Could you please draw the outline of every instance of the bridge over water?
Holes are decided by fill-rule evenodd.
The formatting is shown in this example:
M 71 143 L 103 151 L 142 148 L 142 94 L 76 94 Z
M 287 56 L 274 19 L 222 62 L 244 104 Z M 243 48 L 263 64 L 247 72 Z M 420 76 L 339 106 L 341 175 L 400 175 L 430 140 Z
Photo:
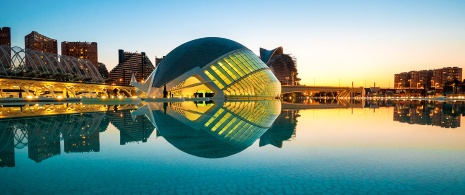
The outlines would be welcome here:
M 0 78 L 0 98 L 19 97 L 20 91 L 22 97 L 33 96 L 56 98 L 60 96 L 64 98 L 68 97 L 72 98 L 79 97 L 97 97 L 104 96 L 108 97 L 113 96 L 119 96 L 130 97 L 135 94 L 135 88 L 131 86 L 122 86 L 73 82 L 62 82 L 37 79 L 24 78 Z M 364 91 L 362 87 L 357 88 L 322 86 L 310 86 L 298 85 L 298 86 L 282 85 L 282 94 L 297 93 L 308 93 L 306 94 L 321 92 L 332 92 L 337 93 L 337 98 L 353 97 L 360 93 L 363 96 Z
M 361 94 L 363 96 L 364 91 L 363 87 L 354 88 L 346 87 L 342 87 L 322 86 L 315 86 L 295 85 L 282 85 L 282 94 L 295 93 L 302 93 L 306 92 L 306 93 L 327 92 L 336 92 L 338 98 L 347 97 L 354 97 L 356 93 L 357 94 Z
M 335 98 L 332 98 L 328 99 L 319 99 L 323 101 L 319 101 L 321 102 L 315 101 L 317 99 L 309 100 L 305 100 L 300 103 L 291 103 L 283 101 L 282 104 L 282 109 L 285 110 L 296 110 L 317 109 L 326 109 L 357 108 L 363 108 L 365 104 L 365 100 L 343 99 Z

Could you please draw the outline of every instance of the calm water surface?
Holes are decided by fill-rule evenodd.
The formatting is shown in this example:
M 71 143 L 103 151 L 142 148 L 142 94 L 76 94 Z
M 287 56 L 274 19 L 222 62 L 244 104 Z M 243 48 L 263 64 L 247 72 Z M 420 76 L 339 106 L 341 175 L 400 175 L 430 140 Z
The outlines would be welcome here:
M 343 102 L 332 100 L 308 100 L 302 103 L 294 104 L 276 102 L 215 102 L 151 103 L 140 105 L 120 105 L 116 106 L 71 104 L 49 105 L 1 106 L 0 118 L 0 194 L 80 194 L 161 193 L 165 194 L 184 193 L 277 193 L 302 194 L 325 193 L 412 193 L 423 194 L 452 193 L 465 193 L 465 130 L 461 122 L 465 109 L 465 104 L 458 102 L 424 102 L 414 101 L 392 102 Z

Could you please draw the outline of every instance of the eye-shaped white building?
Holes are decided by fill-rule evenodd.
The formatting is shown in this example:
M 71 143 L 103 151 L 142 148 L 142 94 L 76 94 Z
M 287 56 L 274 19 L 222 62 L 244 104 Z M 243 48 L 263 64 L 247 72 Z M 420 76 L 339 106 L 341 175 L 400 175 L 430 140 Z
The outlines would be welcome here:
M 258 58 L 255 54 L 243 45 L 229 39 L 214 37 L 207 37 L 194 40 L 185 43 L 179 46 L 166 55 L 161 62 L 146 80 L 143 84 L 134 80 L 130 83 L 137 88 L 147 93 L 147 98 L 170 97 L 208 97 L 217 98 L 240 99 L 256 98 L 261 99 L 272 99 L 280 96 L 281 92 L 281 84 L 263 61 Z

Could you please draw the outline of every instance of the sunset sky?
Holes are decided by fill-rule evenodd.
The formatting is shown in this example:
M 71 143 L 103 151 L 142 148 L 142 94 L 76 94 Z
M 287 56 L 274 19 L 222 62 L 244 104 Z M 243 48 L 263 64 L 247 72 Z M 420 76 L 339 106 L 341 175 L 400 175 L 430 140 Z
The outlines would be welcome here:
M 187 1 L 118 1 L 114 0 L 86 1 L 28 1 L 0 1 L 0 27 L 9 26 L 12 32 L 12 45 L 24 47 L 24 36 L 32 31 L 36 31 L 44 35 L 58 40 L 59 54 L 61 41 L 85 41 L 98 43 L 99 61 L 105 63 L 109 71 L 118 64 L 118 49 L 135 52 L 145 51 L 153 63 L 155 56 L 162 57 L 179 45 L 190 40 L 203 37 L 222 37 L 237 41 L 252 50 L 258 55 L 260 47 L 271 49 L 282 46 L 285 52 L 293 55 L 297 59 L 299 75 L 305 85 L 334 85 L 349 86 L 353 80 L 355 86 L 372 86 L 374 82 L 383 87 L 393 87 L 393 75 L 399 72 L 455 66 L 465 68 L 465 1 L 434 0 L 382 1 L 311 1 L 307 0 L 293 1 L 256 0 L 252 1 L 215 1 L 211 0 Z

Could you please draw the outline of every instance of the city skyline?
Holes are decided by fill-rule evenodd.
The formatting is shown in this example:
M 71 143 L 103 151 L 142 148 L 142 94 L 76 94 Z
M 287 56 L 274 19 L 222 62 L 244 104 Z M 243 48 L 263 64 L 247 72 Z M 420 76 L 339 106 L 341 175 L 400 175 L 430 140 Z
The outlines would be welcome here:
M 103 1 L 66 2 L 50 1 L 22 1 L 18 2 L 2 2 L 2 7 L 11 7 L 0 13 L 1 18 L 0 27 L 11 27 L 11 46 L 24 47 L 24 36 L 31 32 L 36 31 L 60 42 L 66 41 L 73 42 L 98 42 L 99 61 L 105 63 L 110 71 L 118 64 L 118 48 L 130 51 L 146 52 L 151 61 L 155 61 L 155 56 L 162 57 L 179 45 L 190 40 L 203 37 L 222 37 L 239 41 L 259 56 L 259 48 L 272 49 L 282 45 L 285 53 L 292 54 L 297 60 L 298 76 L 302 79 L 301 84 L 312 85 L 350 86 L 353 81 L 355 86 L 371 86 L 394 87 L 393 75 L 400 72 L 458 66 L 462 69 L 465 64 L 465 24 L 461 20 L 465 15 L 465 1 L 378 1 L 374 2 L 362 1 L 295 1 L 283 3 L 278 1 L 228 2 L 202 1 L 195 2 L 183 1 L 166 2 L 162 1 L 144 1 L 136 2 L 114 1 L 110 3 Z M 21 3 L 21 9 L 15 7 Z

